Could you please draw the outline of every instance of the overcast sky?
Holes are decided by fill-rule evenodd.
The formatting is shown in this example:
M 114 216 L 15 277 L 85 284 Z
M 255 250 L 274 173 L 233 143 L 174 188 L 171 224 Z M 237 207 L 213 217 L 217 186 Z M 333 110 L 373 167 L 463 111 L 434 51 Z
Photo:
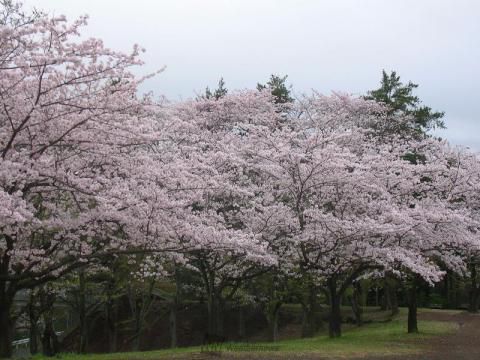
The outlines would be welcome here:
M 420 85 L 417 93 L 427 106 L 446 112 L 447 131 L 441 133 L 452 142 L 480 150 L 480 1 L 474 0 L 204 0 L 25 0 L 27 8 L 34 6 L 56 15 L 65 14 L 70 20 L 87 13 L 90 17 L 89 24 L 83 34 L 102 38 L 108 47 L 118 50 L 129 50 L 135 42 L 147 49 L 142 58 L 147 63 L 142 71 L 147 72 L 166 66 L 166 71 L 143 86 L 145 90 L 151 90 L 175 100 L 192 97 L 207 86 L 214 87 L 222 75 L 229 89 L 253 88 L 257 82 L 265 82 L 271 73 L 288 74 L 290 82 L 297 93 L 315 89 L 328 94 L 331 90 L 360 94 L 378 86 L 382 69 L 396 70 L 404 81 L 412 80 Z

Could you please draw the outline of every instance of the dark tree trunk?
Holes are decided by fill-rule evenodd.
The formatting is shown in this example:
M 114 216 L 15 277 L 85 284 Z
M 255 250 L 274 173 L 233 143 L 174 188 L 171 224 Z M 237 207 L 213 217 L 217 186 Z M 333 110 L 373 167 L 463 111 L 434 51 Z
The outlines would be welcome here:
M 458 285 L 457 276 L 452 271 L 448 270 L 447 269 L 447 273 L 445 277 L 447 293 L 447 308 L 452 309 L 457 309 L 458 307 Z
M 470 267 L 470 281 L 471 279 L 469 298 L 469 306 L 468 308 L 469 312 L 475 313 L 478 312 L 479 306 L 480 291 L 479 286 L 477 282 L 477 273 L 476 264 L 471 262 Z
M 399 311 L 398 306 L 397 285 L 397 281 L 396 280 L 391 274 L 387 274 L 385 277 L 385 287 L 384 287 L 386 302 L 386 308 L 390 310 L 392 315 L 396 315 Z
M 310 278 L 308 280 L 309 284 L 308 289 L 308 296 L 306 300 L 301 302 L 302 308 L 302 338 L 306 338 L 315 336 L 316 331 L 318 330 L 317 311 L 319 307 L 317 296 L 318 287 L 317 289 Z
M 329 336 L 332 338 L 341 336 L 341 319 L 340 302 L 340 298 L 338 295 L 334 295 L 333 297 L 332 295 L 331 312 L 329 322 Z
M 136 319 L 135 332 L 135 337 L 133 342 L 133 346 L 132 350 L 135 351 L 140 351 L 141 344 L 141 340 L 143 336 L 143 327 L 140 323 L 140 319 Z
M 12 355 L 12 342 L 13 334 L 14 322 L 11 317 L 10 311 L 12 302 L 8 299 L 6 299 L 0 295 L 0 358 L 10 358 Z
M 398 296 L 397 292 L 397 288 L 395 286 L 391 288 L 390 287 L 391 294 L 390 299 L 391 297 L 391 312 L 392 316 L 396 315 L 399 313 Z
M 278 317 L 279 319 L 278 313 L 280 312 L 276 311 L 275 311 L 273 315 L 273 317 L 271 321 L 271 341 L 275 342 L 278 341 L 279 332 Z
M 335 279 L 328 279 L 328 287 L 330 298 L 330 305 L 329 328 L 329 335 L 331 338 L 340 337 L 341 335 L 341 295 L 337 291 L 337 285 Z
M 51 357 L 57 354 L 59 350 L 58 341 L 57 337 L 54 330 L 53 321 L 53 317 L 52 310 L 48 310 L 44 315 L 44 320 L 45 326 L 42 338 L 42 342 L 43 354 L 46 356 Z
M 14 297 L 17 290 L 14 284 L 5 280 L 0 280 L 0 358 L 10 358 L 13 352 L 12 343 L 15 321 L 11 313 Z M 13 240 L 10 236 L 4 235 L 6 242 L 6 248 L 3 252 L 3 255 L 0 259 L 0 276 L 9 276 L 9 271 L 10 257 L 9 252 L 13 250 Z
M 392 293 L 391 288 L 389 283 L 388 285 L 388 281 L 385 281 L 384 286 L 384 302 L 382 308 L 382 310 L 392 310 Z
M 313 323 L 313 318 L 311 308 L 308 304 L 302 304 L 302 330 L 301 337 L 304 338 L 312 337 L 314 336 Z
M 39 323 L 40 318 L 42 314 L 46 310 L 44 307 L 46 304 L 45 294 L 41 286 L 37 294 L 32 290 L 31 290 L 27 307 L 28 311 L 29 323 L 29 342 L 30 354 L 33 355 L 37 354 L 39 351 L 39 347 L 38 340 L 40 336 Z
M 282 303 L 283 302 L 277 301 L 272 301 L 267 307 L 267 317 L 270 333 L 270 340 L 274 342 L 278 341 L 279 331 L 279 322 L 278 324 L 279 317 L 279 313 Z
M 175 298 L 170 305 L 169 321 L 170 343 L 170 347 L 172 348 L 176 348 L 177 346 L 177 302 Z
M 182 290 L 180 278 L 179 276 L 177 264 L 174 261 L 174 270 L 175 290 L 175 294 L 170 305 L 169 323 L 170 341 L 170 347 L 175 349 L 178 345 L 177 332 L 177 317 L 179 304 L 182 298 Z
M 362 302 L 362 290 L 360 282 L 355 282 L 353 285 L 353 291 L 351 299 L 352 312 L 353 312 L 357 326 L 361 326 L 363 323 L 363 310 L 361 300 Z
M 223 302 L 219 294 L 208 294 L 207 305 L 208 321 L 207 334 L 222 337 L 223 335 Z
M 468 311 L 472 313 L 477 313 L 479 309 L 480 297 L 480 292 L 478 288 L 474 288 L 470 290 L 469 298 L 469 302 Z
M 37 323 L 36 319 L 34 323 L 31 319 L 29 333 L 29 343 L 30 353 L 33 355 L 37 354 L 39 350 L 38 349 L 38 339 L 39 335 L 38 322 Z
M 55 300 L 55 295 L 50 291 L 51 289 L 47 286 L 38 286 L 38 291 L 30 291 L 29 301 L 26 307 L 29 319 L 29 341 L 30 353 L 33 355 L 39 352 L 39 347 L 38 340 L 41 336 L 42 348 L 44 348 L 44 354 L 48 356 L 53 356 L 58 350 L 58 346 L 55 334 L 53 328 L 53 315 L 52 311 Z M 43 334 L 40 334 L 39 325 L 39 321 L 43 315 L 44 330 Z
M 417 279 L 412 279 L 411 286 L 408 290 L 408 333 L 418 333 L 417 314 Z
M 130 294 L 131 300 L 132 312 L 134 319 L 134 334 L 132 348 L 133 351 L 140 351 L 141 347 L 141 343 L 143 336 L 145 325 L 145 312 L 148 311 L 148 306 L 145 294 L 140 298 L 136 295 L 134 291 Z
M 245 309 L 243 305 L 239 305 L 238 312 L 238 336 L 241 340 L 245 338 L 246 334 L 245 314 Z
M 79 349 L 79 353 L 86 353 L 87 348 L 88 336 L 87 312 L 86 295 L 86 283 L 85 274 L 82 269 L 79 274 L 79 287 L 78 300 L 79 322 L 80 338 Z
M 226 305 L 224 299 L 222 299 L 221 295 L 217 295 L 217 302 L 215 318 L 216 324 L 216 335 L 223 337 L 224 335 L 224 317 L 225 307 Z
M 207 312 L 208 320 L 207 333 L 211 335 L 216 334 L 216 317 L 215 319 L 216 310 L 215 301 L 213 293 L 211 293 L 207 295 Z
M 106 317 L 106 326 L 108 342 L 109 350 L 112 353 L 117 351 L 117 326 L 118 304 L 118 300 L 111 297 L 109 297 L 105 305 Z
M 155 281 L 150 281 L 145 288 L 142 289 L 141 294 L 137 294 L 130 286 L 127 289 L 128 299 L 129 297 L 130 308 L 134 323 L 134 334 L 131 340 L 133 341 L 132 350 L 138 352 L 141 348 L 143 337 L 147 323 L 147 317 L 154 301 L 153 292 Z
M 385 311 L 388 310 L 388 304 L 389 300 L 385 285 L 382 289 L 382 294 L 380 298 L 380 309 L 381 311 Z
M 478 289 L 472 289 L 470 295 L 470 297 L 468 311 L 472 313 L 477 313 L 479 309 L 479 305 L 480 293 Z

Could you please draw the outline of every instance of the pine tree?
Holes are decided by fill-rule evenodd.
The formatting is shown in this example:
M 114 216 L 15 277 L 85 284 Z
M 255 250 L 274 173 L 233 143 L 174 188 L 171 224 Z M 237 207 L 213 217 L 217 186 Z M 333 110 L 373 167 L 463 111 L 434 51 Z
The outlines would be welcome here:
M 212 92 L 208 86 L 206 87 L 205 94 L 200 96 L 200 98 L 207 99 L 213 99 L 218 100 L 223 97 L 228 93 L 228 89 L 225 87 L 225 83 L 223 77 L 221 77 L 218 83 L 217 88 Z
M 282 76 L 284 77 L 278 75 L 272 74 L 269 80 L 266 84 L 262 84 L 258 83 L 256 88 L 260 91 L 267 89 L 270 89 L 272 94 L 275 98 L 275 103 L 279 104 L 283 104 L 292 102 L 295 100 L 291 96 L 291 86 L 287 88 L 286 81 L 288 75 Z
M 439 128 L 446 128 L 442 119 L 445 113 L 434 111 L 429 107 L 423 105 L 418 96 L 413 94 L 414 89 L 418 88 L 418 84 L 412 83 L 410 80 L 407 84 L 403 84 L 400 80 L 400 76 L 393 70 L 389 75 L 383 69 L 381 84 L 379 88 L 368 92 L 364 99 L 373 100 L 386 104 L 390 109 L 390 113 L 400 113 L 412 116 L 414 120 L 413 129 L 422 133 L 425 133 L 432 129 Z

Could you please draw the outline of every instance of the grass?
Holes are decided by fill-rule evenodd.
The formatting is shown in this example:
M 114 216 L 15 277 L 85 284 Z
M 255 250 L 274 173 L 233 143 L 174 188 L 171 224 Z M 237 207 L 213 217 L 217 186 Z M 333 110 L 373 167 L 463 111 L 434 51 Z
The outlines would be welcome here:
M 297 339 L 280 341 L 276 343 L 261 342 L 257 343 L 236 343 L 222 344 L 220 349 L 231 357 L 249 358 L 261 356 L 267 358 L 285 358 L 298 357 L 302 355 L 320 355 L 324 357 L 345 358 L 370 356 L 403 355 L 421 352 L 423 340 L 453 332 L 457 329 L 457 324 L 453 322 L 431 321 L 419 321 L 419 334 L 407 334 L 406 327 L 405 311 L 401 311 L 400 315 L 390 322 L 368 324 L 358 328 L 352 328 L 344 332 L 341 338 L 331 339 L 324 335 L 306 339 Z M 74 354 L 62 354 L 60 358 L 66 360 L 141 360 L 166 359 L 187 359 L 202 351 L 199 346 L 182 348 L 143 352 L 80 355 Z M 212 350 L 219 350 L 212 346 Z M 38 360 L 43 357 L 34 357 Z M 426 312 L 431 310 L 421 310 Z

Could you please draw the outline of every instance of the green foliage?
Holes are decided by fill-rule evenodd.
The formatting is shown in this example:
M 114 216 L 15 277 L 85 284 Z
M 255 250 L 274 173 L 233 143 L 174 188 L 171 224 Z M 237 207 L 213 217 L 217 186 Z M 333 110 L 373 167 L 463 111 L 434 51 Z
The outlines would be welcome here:
M 266 84 L 262 84 L 258 83 L 257 88 L 260 92 L 268 88 L 275 99 L 275 104 L 284 104 L 289 103 L 295 101 L 291 96 L 291 86 L 287 87 L 286 82 L 288 75 L 282 76 L 284 77 L 278 75 L 272 74 L 269 80 Z
M 221 77 L 219 81 L 216 89 L 212 91 L 209 87 L 206 87 L 205 94 L 200 96 L 199 98 L 202 99 L 213 99 L 218 100 L 223 97 L 228 93 L 228 89 L 225 87 L 225 83 L 223 77 Z
M 381 83 L 379 88 L 368 92 L 365 98 L 369 100 L 374 100 L 386 104 L 390 109 L 390 113 L 401 113 L 412 116 L 414 120 L 413 130 L 423 133 L 435 128 L 446 128 L 442 119 L 444 116 L 444 112 L 433 111 L 430 107 L 422 105 L 420 98 L 412 93 L 419 85 L 410 81 L 404 85 L 400 80 L 400 76 L 393 70 L 389 75 L 383 69 Z
M 407 161 L 415 165 L 421 164 L 425 164 L 426 160 L 427 160 L 425 155 L 424 154 L 420 154 L 416 152 L 409 152 L 402 156 L 402 159 Z

